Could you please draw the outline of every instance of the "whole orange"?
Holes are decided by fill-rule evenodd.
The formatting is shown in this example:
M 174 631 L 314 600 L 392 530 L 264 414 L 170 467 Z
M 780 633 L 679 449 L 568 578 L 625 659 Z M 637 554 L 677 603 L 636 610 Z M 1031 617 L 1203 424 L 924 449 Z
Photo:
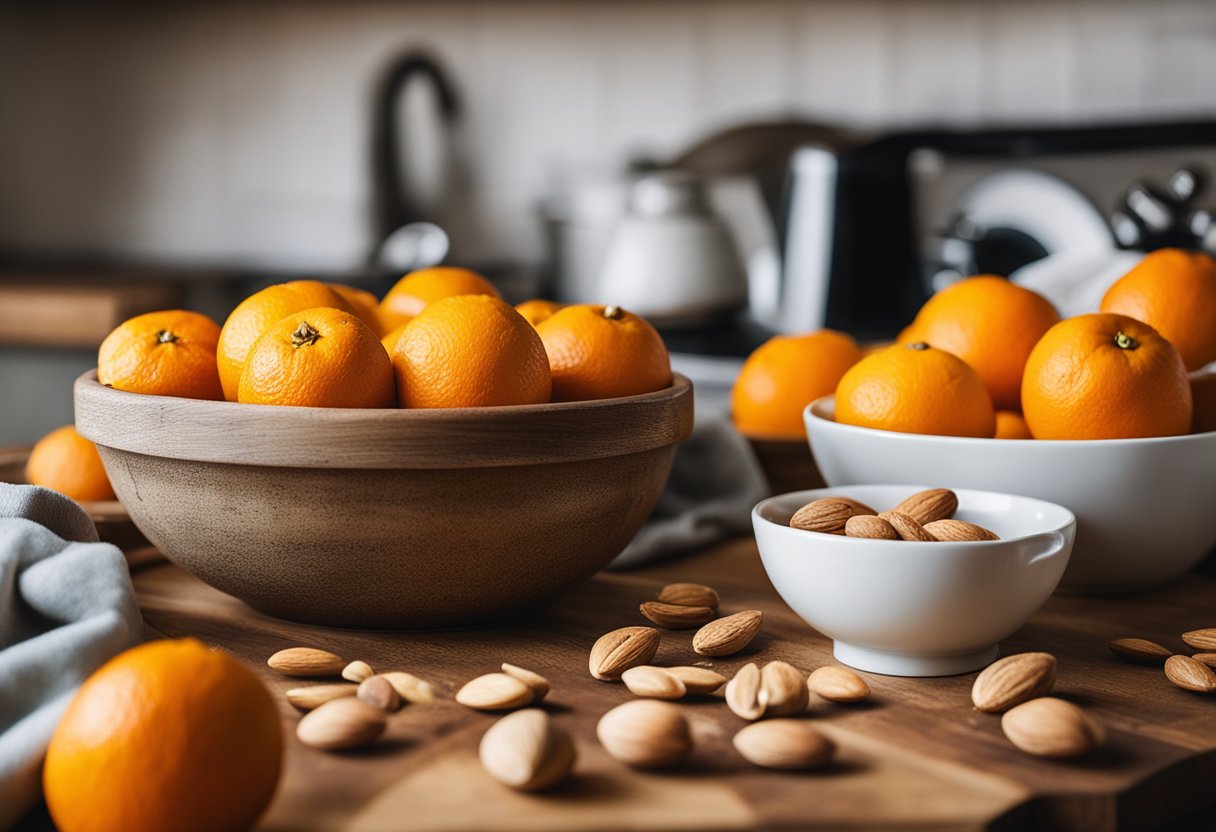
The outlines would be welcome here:
M 98 352 L 98 381 L 104 385 L 128 392 L 211 400 L 223 399 L 216 358 L 220 327 L 207 316 L 184 309 L 146 313 L 123 322 L 103 340 Z
M 1028 360 L 1022 388 L 1023 413 L 1035 439 L 1110 439 L 1177 435 L 1189 432 L 1192 416 L 1192 391 L 1179 351 L 1149 325 L 1124 315 L 1096 313 L 1070 318 L 1054 326 L 1040 341 Z
M 99 668 L 75 694 L 50 740 L 43 771 L 44 794 L 51 816 L 60 832 L 164 832 L 215 832 L 250 829 L 272 798 L 280 772 L 283 742 L 277 706 L 253 672 L 230 655 L 210 649 L 195 639 L 153 641 L 124 652 Z
M 799 335 L 775 336 L 756 349 L 746 360 L 732 389 L 731 412 L 735 426 L 743 433 L 751 436 L 801 439 L 806 436 L 802 413 L 808 404 L 818 398 L 832 394 L 845 372 L 862 358 L 862 351 L 850 336 L 830 329 Z
M 26 464 L 25 479 L 29 484 L 47 487 L 78 501 L 97 501 L 114 500 L 116 497 L 94 443 L 79 435 L 73 426 L 64 426 L 50 432 L 34 445 Z
M 318 281 L 301 280 L 270 286 L 246 298 L 231 313 L 222 328 L 218 344 L 217 361 L 224 397 L 230 401 L 236 401 L 242 368 L 251 346 L 267 328 L 289 315 L 308 309 L 330 306 L 355 315 L 354 310 L 341 295 L 330 286 Z
M 1176 249 L 1162 249 L 1147 254 L 1142 261 L 1110 287 L 1102 299 L 1100 312 L 1126 315 L 1147 323 L 1176 347 L 1188 370 L 1195 370 L 1216 360 L 1216 261 L 1206 253 Z
M 393 372 L 390 359 L 375 333 L 358 317 L 340 310 L 322 307 L 303 311 L 288 316 L 265 330 L 250 350 L 241 375 L 238 393 L 238 402 L 254 404 L 357 408 L 387 408 L 395 405 Z
M 1015 411 L 1007 410 L 997 410 L 996 415 L 996 425 L 994 439 L 1032 439 L 1033 437 L 1025 420 L 1021 414 Z
M 330 283 L 329 285 L 344 299 L 358 317 L 379 336 L 381 332 L 381 324 L 378 307 L 379 303 L 375 295 L 368 291 L 344 284 L 336 283 Z
M 644 319 L 617 306 L 575 305 L 561 310 L 539 324 L 536 329 L 544 345 L 552 375 L 552 401 L 575 401 L 624 397 L 657 391 L 672 385 L 672 373 L 668 351 L 659 333 Z
M 534 327 L 550 317 L 558 311 L 566 307 L 568 305 L 553 301 L 541 299 L 532 299 L 516 305 L 516 310 Z
M 385 296 L 379 306 L 380 319 L 387 330 L 418 316 L 427 305 L 442 298 L 464 295 L 483 295 L 500 298 L 498 290 L 480 274 L 468 269 L 457 267 L 433 267 L 412 272 L 401 278 Z
M 992 438 L 995 430 L 995 415 L 991 397 L 979 376 L 968 364 L 950 352 L 918 342 L 890 347 L 865 357 L 843 375 L 835 394 L 836 420 L 841 423 L 898 432 Z
M 441 408 L 536 404 L 550 401 L 551 377 L 544 346 L 535 329 L 507 303 L 488 295 L 464 295 L 441 299 L 429 305 L 408 324 L 395 345 L 392 361 L 396 377 L 398 402 L 404 407 Z
M 387 353 L 391 357 L 395 349 L 396 344 L 408 323 L 408 322 L 395 327 L 381 338 L 382 343 Z
M 1015 409 L 1020 406 L 1021 379 L 1027 357 L 1043 334 L 1061 319 L 1056 309 L 1041 295 L 996 276 L 982 275 L 961 280 L 938 293 L 925 303 L 910 326 L 899 334 L 898 343 L 924 342 L 954 354 L 969 364 L 984 382 L 997 408 Z

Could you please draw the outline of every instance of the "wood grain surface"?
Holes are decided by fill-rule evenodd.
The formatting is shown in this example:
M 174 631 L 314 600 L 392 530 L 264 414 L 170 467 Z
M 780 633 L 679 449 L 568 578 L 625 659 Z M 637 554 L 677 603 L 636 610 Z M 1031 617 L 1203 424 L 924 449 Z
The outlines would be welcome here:
M 776 773 L 752 768 L 733 751 L 729 740 L 744 723 L 725 708 L 720 695 L 681 703 L 692 722 L 697 748 L 688 765 L 663 773 L 634 771 L 610 759 L 594 739 L 594 724 L 605 711 L 631 697 L 622 685 L 594 681 L 587 672 L 587 652 L 598 635 L 616 627 L 645 623 L 636 609 L 665 583 L 680 580 L 707 582 L 720 591 L 724 612 L 760 608 L 766 616 L 762 634 L 743 655 L 712 661 L 727 676 L 748 661 L 786 660 L 805 671 L 833 662 L 830 643 L 787 610 L 766 580 L 751 540 L 738 540 L 693 556 L 625 574 L 601 574 L 562 599 L 501 627 L 434 633 L 395 633 L 346 631 L 292 624 L 265 617 L 166 564 L 135 571 L 135 583 L 147 623 L 168 636 L 194 635 L 248 660 L 277 695 L 298 684 L 267 669 L 264 659 L 282 647 L 313 644 L 385 670 L 409 670 L 435 683 L 444 698 L 431 706 L 410 705 L 391 718 L 389 732 L 369 751 L 335 754 L 304 748 L 292 734 L 299 715 L 282 700 L 281 712 L 289 737 L 285 778 L 260 828 L 267 830 L 582 830 L 628 828 L 671 830 L 790 829 L 1112 830 L 1157 828 L 1216 803 L 1216 699 L 1183 692 L 1167 683 L 1159 669 L 1118 663 L 1103 647 L 1108 638 L 1142 635 L 1181 650 L 1180 632 L 1216 624 L 1216 581 L 1195 574 L 1152 594 L 1133 597 L 1053 597 L 1031 623 L 1002 645 L 1004 651 L 1048 650 L 1060 659 L 1057 694 L 1088 708 L 1110 732 L 1109 747 L 1089 760 L 1066 762 L 1029 758 L 1011 747 L 999 730 L 999 718 L 972 710 L 968 695 L 975 674 L 939 679 L 903 679 L 866 674 L 875 696 L 862 706 L 833 705 L 815 698 L 806 717 L 839 743 L 839 759 L 821 773 Z M 465 709 L 450 700 L 459 685 L 507 661 L 541 672 L 554 683 L 545 707 L 575 734 L 579 756 L 575 779 L 549 795 L 522 795 L 499 785 L 482 772 L 476 757 L 477 742 L 495 717 Z M 656 663 L 671 665 L 699 660 L 690 647 L 692 632 L 664 632 Z

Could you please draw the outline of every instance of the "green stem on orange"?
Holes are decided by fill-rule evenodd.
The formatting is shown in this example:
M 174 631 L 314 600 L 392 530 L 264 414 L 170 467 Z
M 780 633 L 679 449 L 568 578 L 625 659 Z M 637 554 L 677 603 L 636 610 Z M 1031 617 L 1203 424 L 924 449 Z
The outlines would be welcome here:
M 930 345 L 925 342 L 921 341 L 908 344 L 907 347 L 914 350 L 921 351 L 930 349 Z
M 613 305 L 605 308 L 603 314 L 606 319 L 613 320 L 620 320 L 623 316 L 623 310 L 618 306 Z
M 1119 349 L 1126 350 L 1134 350 L 1138 348 L 1139 342 L 1127 335 L 1122 331 L 1118 331 L 1114 337 L 1114 343 Z
M 158 344 L 171 343 L 175 343 L 179 338 L 172 332 L 168 330 L 159 330 L 156 334 Z
M 291 335 L 291 339 L 293 347 L 298 348 L 314 344 L 321 336 L 320 332 L 313 327 L 308 322 L 302 321 L 299 326 Z

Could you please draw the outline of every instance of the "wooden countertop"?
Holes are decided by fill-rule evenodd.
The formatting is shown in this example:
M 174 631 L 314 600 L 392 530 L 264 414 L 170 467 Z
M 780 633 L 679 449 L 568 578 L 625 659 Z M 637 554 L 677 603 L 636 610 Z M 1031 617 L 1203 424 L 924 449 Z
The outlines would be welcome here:
M 1133 597 L 1053 597 L 1031 623 L 1002 645 L 1005 652 L 1048 650 L 1060 659 L 1057 693 L 1087 707 L 1110 731 L 1110 747 L 1086 762 L 1058 762 L 1029 757 L 1013 749 L 1000 732 L 998 718 L 972 710 L 968 696 L 974 675 L 936 679 L 907 679 L 867 675 L 875 696 L 861 707 L 814 702 L 807 717 L 839 743 L 836 765 L 821 773 L 776 773 L 753 768 L 734 753 L 729 740 L 742 724 L 717 697 L 682 703 L 693 724 L 697 748 L 686 767 L 663 773 L 637 772 L 609 758 L 594 738 L 594 724 L 606 710 L 632 697 L 621 685 L 594 681 L 587 672 L 587 652 L 598 635 L 616 627 L 645 623 L 636 608 L 663 584 L 679 580 L 706 582 L 720 590 L 724 612 L 753 608 L 765 611 L 765 629 L 747 653 L 714 662 L 727 676 L 746 662 L 783 659 L 806 671 L 831 662 L 831 643 L 794 616 L 770 587 L 751 540 L 736 540 L 696 555 L 624 574 L 605 573 L 527 618 L 491 628 L 431 633 L 345 631 L 270 620 L 166 563 L 137 570 L 133 576 L 147 624 L 168 636 L 194 635 L 247 659 L 277 695 L 298 684 L 267 669 L 265 659 L 280 647 L 316 645 L 385 670 L 408 670 L 436 684 L 444 699 L 432 705 L 410 705 L 391 718 L 388 733 L 369 751 L 334 754 L 306 748 L 293 737 L 299 715 L 282 700 L 280 708 L 289 739 L 284 777 L 262 830 L 494 829 L 561 830 L 628 828 L 673 830 L 780 829 L 1145 829 L 1192 814 L 1216 801 L 1216 699 L 1183 692 L 1167 683 L 1160 670 L 1117 663 L 1103 646 L 1113 636 L 1142 636 L 1180 647 L 1179 632 L 1216 623 L 1216 581 L 1195 574 L 1157 593 Z M 575 734 L 579 755 L 575 779 L 548 795 L 522 795 L 485 776 L 476 758 L 477 743 L 495 717 L 468 710 L 450 700 L 459 685 L 507 660 L 535 670 L 554 683 L 546 707 Z M 691 663 L 691 632 L 664 632 L 656 664 Z

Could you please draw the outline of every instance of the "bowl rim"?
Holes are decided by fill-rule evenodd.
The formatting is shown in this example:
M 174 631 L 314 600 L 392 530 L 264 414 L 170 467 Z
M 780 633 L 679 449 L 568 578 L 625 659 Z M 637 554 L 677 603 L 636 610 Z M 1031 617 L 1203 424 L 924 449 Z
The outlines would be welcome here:
M 783 529 L 794 537 L 809 541 L 829 538 L 834 541 L 854 541 L 858 544 L 870 544 L 880 547 L 899 546 L 903 547 L 912 542 L 943 551 L 958 552 L 964 548 L 992 549 L 1037 537 L 1058 535 L 1077 525 L 1076 515 L 1065 506 L 1048 500 L 1030 496 L 982 489 L 964 488 L 951 489 L 959 496 L 982 495 L 992 497 L 1010 498 L 1033 504 L 1040 504 L 1063 513 L 1064 521 L 1052 527 L 1015 536 L 988 541 L 962 541 L 969 545 L 962 547 L 951 541 L 920 541 L 886 540 L 867 538 L 852 538 L 795 528 L 769 519 L 761 513 L 767 506 L 795 495 L 835 492 L 842 494 L 852 489 L 874 487 L 894 487 L 913 491 L 924 490 L 931 486 L 902 483 L 866 483 L 859 484 L 799 490 L 773 495 L 757 503 L 751 511 L 753 524 L 762 523 L 777 529 Z
M 1170 436 L 1108 439 L 1065 440 L 1057 439 L 1000 439 L 984 437 L 970 437 L 900 432 L 860 426 L 842 424 L 824 414 L 830 414 L 834 417 L 834 393 L 812 401 L 803 409 L 803 418 L 809 435 L 811 423 L 827 425 L 840 432 L 889 438 L 893 441 L 929 440 L 934 442 L 955 444 L 961 447 L 997 446 L 1069 448 L 1073 447 L 1102 448 L 1183 443 L 1216 439 L 1216 431 L 1183 434 Z
M 82 374 L 74 383 L 76 426 L 79 433 L 101 447 L 171 459 L 243 465 L 337 469 L 456 469 L 548 464 L 606 458 L 670 447 L 692 433 L 694 401 L 690 379 L 676 372 L 669 387 L 650 393 L 610 399 L 528 405 L 434 409 L 357 409 L 258 405 L 131 393 L 100 385 L 95 369 Z

